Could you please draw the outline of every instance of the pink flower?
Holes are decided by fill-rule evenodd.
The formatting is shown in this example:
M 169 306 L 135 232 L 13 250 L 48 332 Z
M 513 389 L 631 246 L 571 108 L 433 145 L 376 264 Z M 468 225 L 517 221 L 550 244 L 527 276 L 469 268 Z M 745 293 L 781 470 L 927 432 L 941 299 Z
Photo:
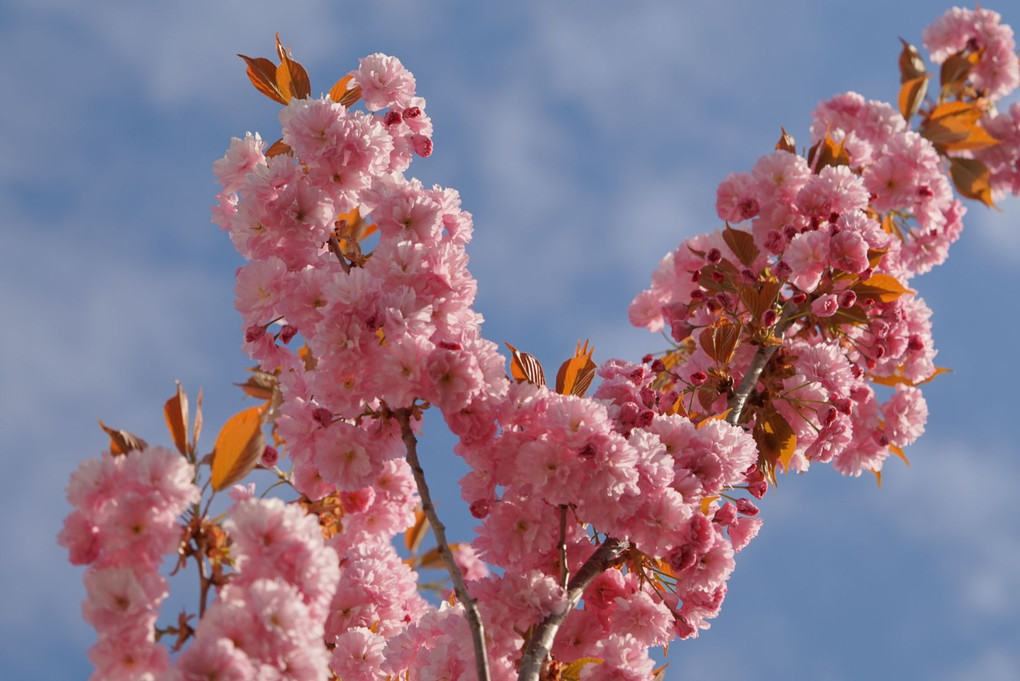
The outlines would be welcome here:
M 236 192 L 243 184 L 246 176 L 258 166 L 265 164 L 265 157 L 263 151 L 265 144 L 257 132 L 253 136 L 249 131 L 243 140 L 235 137 L 231 139 L 230 146 L 223 158 L 213 163 L 213 172 L 223 186 L 223 193 Z
M 792 270 L 790 282 L 806 293 L 812 293 L 818 285 L 829 261 L 830 239 L 828 232 L 816 231 L 809 231 L 796 235 L 791 241 L 783 257 Z
M 813 301 L 811 305 L 812 312 L 815 316 L 820 318 L 831 317 L 838 311 L 839 307 L 838 301 L 835 295 L 830 293 L 820 296 Z
M 1001 23 L 1001 16 L 994 11 L 983 9 L 970 10 L 954 7 L 924 30 L 922 37 L 923 43 L 930 52 L 932 61 L 940 64 L 953 54 L 968 49 L 977 51 L 981 58 L 968 75 L 974 86 L 994 102 L 1008 94 L 1020 84 L 1020 64 L 1016 58 L 1013 32 L 1010 27 Z
M 373 112 L 388 107 L 396 107 L 402 109 L 409 105 L 415 89 L 415 81 L 413 75 L 405 69 L 397 58 L 378 53 L 359 59 L 359 69 L 353 73 L 355 82 L 361 86 L 365 106 Z
M 911 386 L 898 385 L 895 392 L 888 402 L 882 405 L 882 414 L 885 421 L 885 434 L 894 446 L 903 447 L 913 443 L 923 432 L 928 413 L 927 405 L 920 390 Z

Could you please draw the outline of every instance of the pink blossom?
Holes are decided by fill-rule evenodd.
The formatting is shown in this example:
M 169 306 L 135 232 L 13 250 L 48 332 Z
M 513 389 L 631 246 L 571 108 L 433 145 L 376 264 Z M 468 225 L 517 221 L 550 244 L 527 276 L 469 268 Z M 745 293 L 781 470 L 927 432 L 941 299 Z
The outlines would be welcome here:
M 920 390 L 911 386 L 898 385 L 895 392 L 888 402 L 882 405 L 882 414 L 885 421 L 885 434 L 893 445 L 903 447 L 913 443 L 923 432 L 928 413 L 927 405 Z
M 816 231 L 809 231 L 797 235 L 792 239 L 783 257 L 784 261 L 792 268 L 793 273 L 790 277 L 790 282 L 806 293 L 812 293 L 818 285 L 829 261 L 830 239 L 828 232 Z
M 415 81 L 413 75 L 405 69 L 397 58 L 378 53 L 359 59 L 359 69 L 353 73 L 355 82 L 361 86 L 365 106 L 373 112 L 388 107 L 396 107 L 403 108 L 408 106 L 415 89 Z
M 968 49 L 976 50 L 981 57 L 977 63 L 967 77 L 993 102 L 1008 94 L 1020 84 L 1020 67 L 1015 52 L 1016 48 L 1012 28 L 1001 23 L 1001 16 L 994 11 L 983 9 L 970 10 L 954 7 L 925 29 L 922 35 L 923 44 L 930 51 L 932 62 L 941 63 L 953 54 Z
M 815 299 L 811 305 L 811 311 L 816 317 L 823 318 L 832 316 L 839 310 L 839 304 L 836 296 L 830 293 L 822 295 Z
M 265 145 L 258 133 L 253 134 L 248 132 L 243 140 L 235 137 L 231 139 L 230 145 L 223 158 L 213 163 L 213 172 L 223 186 L 223 193 L 236 192 L 243 185 L 246 175 L 251 172 L 258 166 L 265 163 L 265 157 L 263 153 Z

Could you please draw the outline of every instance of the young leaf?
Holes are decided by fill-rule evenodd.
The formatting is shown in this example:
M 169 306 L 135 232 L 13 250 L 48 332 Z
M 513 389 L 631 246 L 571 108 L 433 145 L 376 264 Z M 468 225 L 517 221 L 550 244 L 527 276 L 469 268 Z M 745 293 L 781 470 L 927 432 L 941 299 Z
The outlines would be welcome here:
M 797 439 L 793 429 L 782 415 L 775 411 L 771 411 L 765 418 L 759 418 L 754 427 L 753 436 L 759 447 L 759 451 L 769 464 L 769 468 L 774 470 L 776 463 L 780 464 L 785 472 L 788 468 L 796 449 Z
M 417 509 L 415 512 L 415 523 L 405 531 L 405 545 L 408 551 L 412 554 L 416 553 L 429 527 L 429 522 L 423 510 Z
M 241 387 L 246 394 L 261 400 L 268 400 L 272 399 L 276 390 L 278 390 L 278 378 L 273 374 L 255 369 L 245 383 L 235 383 L 234 385 Z
M 795 139 L 781 126 L 781 136 L 775 147 L 776 150 L 785 151 L 791 153 L 796 153 Z
M 275 142 L 266 150 L 265 155 L 267 159 L 283 154 L 293 155 L 293 150 L 290 146 L 283 142 L 282 138 Z
M 924 100 L 927 93 L 928 81 L 928 77 L 923 75 L 904 82 L 901 87 L 898 100 L 899 110 L 902 116 L 907 120 L 916 114 Z
M 511 375 L 517 382 L 526 381 L 538 385 L 546 385 L 544 372 L 540 363 L 535 357 L 527 353 L 521 352 L 508 343 L 505 343 L 512 353 L 511 366 Z
M 203 423 L 202 402 L 203 404 L 203 393 L 202 388 L 200 388 L 197 397 L 196 402 L 195 423 L 194 421 L 192 440 L 192 447 L 196 446 L 200 435 Z
M 358 101 L 361 96 L 361 87 L 357 85 L 349 90 L 347 86 L 354 76 L 349 75 L 340 79 L 331 89 L 328 96 L 334 101 L 348 108 Z
M 907 466 L 910 466 L 910 462 L 905 455 L 902 448 L 896 445 L 890 444 L 888 449 L 892 452 L 901 459 L 902 459 Z
M 755 244 L 752 233 L 732 228 L 727 224 L 723 232 L 723 239 L 727 245 L 745 267 L 750 267 L 759 254 L 759 250 Z
M 228 419 L 218 434 L 212 455 L 211 472 L 211 485 L 216 492 L 237 482 L 247 475 L 254 467 L 265 448 L 265 440 L 262 432 L 263 418 L 269 403 L 240 411 Z
M 178 450 L 182 455 L 187 456 L 189 450 L 188 443 L 188 400 L 180 382 L 176 382 L 176 394 L 165 402 L 164 409 L 164 416 L 173 441 Z
M 699 335 L 699 344 L 708 356 L 719 363 L 726 364 L 732 361 L 734 353 L 739 344 L 740 327 L 735 325 L 724 319 L 720 319 L 702 331 Z
M 238 54 L 247 64 L 247 73 L 250 80 L 257 90 L 278 103 L 286 105 L 288 100 L 280 90 L 277 84 L 277 68 L 270 60 L 263 58 L 251 58 L 244 55 Z
M 577 658 L 565 666 L 560 672 L 560 678 L 564 681 L 579 681 L 584 667 L 593 664 L 604 664 L 604 660 L 593 657 Z
M 956 101 L 939 104 L 929 115 L 920 128 L 921 134 L 943 151 L 978 150 L 997 145 L 1001 142 L 990 135 L 980 126 L 979 121 L 984 113 L 975 103 Z
M 579 340 L 573 357 L 562 364 L 557 373 L 556 380 L 556 392 L 565 395 L 583 396 L 590 385 L 596 372 L 596 366 L 592 359 L 594 348 L 590 348 L 586 339 L 583 349 Z
M 916 47 L 901 38 L 901 42 L 903 47 L 899 56 L 898 64 L 901 75 L 901 84 L 922 77 L 926 77 L 926 69 L 924 61 Z
M 276 37 L 277 52 L 281 62 L 277 69 L 277 83 L 279 88 L 288 100 L 292 97 L 298 99 L 305 99 L 309 97 L 311 91 L 310 82 L 306 71 L 300 63 L 292 59 L 290 54 L 282 45 L 277 32 Z
M 108 427 L 99 419 L 99 426 L 111 437 L 110 452 L 113 456 L 119 456 L 135 450 L 140 451 L 146 449 L 148 445 L 145 441 L 130 432 L 123 430 L 116 430 Z
M 992 199 L 990 179 L 991 174 L 989 169 L 981 160 L 953 157 L 950 160 L 950 174 L 957 191 L 964 197 L 980 201 L 990 207 L 996 207 Z
M 808 156 L 809 165 L 815 173 L 827 166 L 849 165 L 850 161 L 849 155 L 845 148 L 845 138 L 837 144 L 827 131 L 825 138 L 816 143 L 809 151 Z
M 870 298 L 876 301 L 886 303 L 893 302 L 904 294 L 915 292 L 906 288 L 896 279 L 890 275 L 881 273 L 872 275 L 869 279 L 859 282 L 851 287 L 860 299 Z

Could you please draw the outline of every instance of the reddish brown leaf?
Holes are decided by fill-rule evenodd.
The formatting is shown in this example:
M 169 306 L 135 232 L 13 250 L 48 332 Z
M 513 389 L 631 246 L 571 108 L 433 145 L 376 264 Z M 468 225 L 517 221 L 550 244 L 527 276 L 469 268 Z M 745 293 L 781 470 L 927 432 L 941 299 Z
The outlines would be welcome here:
M 811 168 L 816 172 L 827 166 L 849 165 L 850 161 L 848 152 L 844 148 L 846 140 L 842 140 L 837 144 L 827 132 L 824 138 L 811 147 L 808 154 L 808 161 Z
M 241 387 L 246 394 L 261 400 L 271 400 L 278 389 L 279 380 L 274 374 L 257 370 L 253 370 L 248 380 L 244 383 L 235 383 L 234 385 Z
M 739 344 L 739 338 L 740 328 L 726 320 L 722 319 L 705 328 L 699 335 L 699 344 L 709 357 L 722 364 L 727 364 L 732 361 L 733 355 Z
M 789 464 L 796 450 L 797 438 L 791 426 L 782 415 L 775 411 L 771 411 L 765 418 L 759 417 L 754 428 L 753 435 L 759 447 L 760 454 L 764 456 L 773 471 L 777 463 L 781 465 L 784 471 L 788 470 Z
M 288 101 L 292 97 L 298 99 L 304 99 L 310 97 L 310 82 L 306 71 L 300 63 L 292 59 L 288 50 L 282 46 L 277 32 L 276 37 L 276 48 L 280 63 L 276 71 L 276 81 L 279 89 Z
M 538 385 L 546 385 L 544 372 L 540 363 L 533 355 L 519 351 L 509 343 L 505 343 L 512 353 L 511 366 L 511 375 L 517 382 L 526 381 Z
M 334 101 L 348 108 L 358 101 L 361 96 L 361 88 L 358 86 L 348 89 L 348 85 L 353 77 L 349 75 L 337 81 L 331 89 L 328 96 Z
M 781 136 L 775 145 L 775 149 L 792 153 L 796 153 L 795 139 L 781 126 Z
M 265 447 L 265 439 L 262 431 L 263 419 L 269 403 L 241 411 L 229 418 L 218 434 L 212 455 L 210 482 L 214 490 L 219 491 L 241 480 L 254 468 Z
M 860 299 L 870 298 L 876 301 L 886 303 L 893 302 L 904 294 L 915 292 L 906 288 L 896 279 L 890 275 L 881 273 L 872 275 L 869 279 L 859 282 L 851 287 Z
M 996 207 L 993 201 L 990 182 L 991 174 L 989 169 L 981 160 L 953 157 L 950 160 L 950 174 L 957 191 L 964 197 L 979 201 L 990 207 Z
M 905 83 L 922 77 L 926 77 L 926 67 L 924 61 L 916 47 L 901 38 L 901 42 L 903 47 L 899 56 L 898 64 L 901 76 L 901 83 Z
M 196 446 L 200 435 L 203 423 L 202 402 L 203 404 L 203 390 L 200 388 L 197 396 L 195 418 L 193 429 L 192 442 L 193 447 Z
M 263 58 L 251 58 L 244 55 L 238 54 L 247 64 L 247 73 L 250 80 L 257 90 L 274 101 L 286 105 L 288 100 L 280 90 L 276 82 L 277 68 L 270 60 Z
M 556 392 L 565 395 L 583 396 L 590 385 L 596 372 L 596 366 L 592 359 L 594 348 L 590 348 L 586 339 L 583 349 L 579 340 L 573 357 L 562 364 L 557 373 L 556 380 Z
M 176 394 L 166 401 L 164 407 L 164 416 L 173 441 L 178 450 L 182 455 L 187 456 L 189 451 L 188 440 L 188 425 L 189 417 L 188 398 L 181 385 L 178 381 L 176 382 Z
M 275 142 L 266 150 L 265 154 L 266 158 L 271 158 L 283 154 L 293 155 L 293 151 L 290 146 L 283 142 L 282 138 Z
M 984 113 L 975 103 L 954 101 L 938 105 L 921 125 L 920 131 L 922 135 L 943 151 L 975 150 L 987 148 L 999 144 L 999 140 L 991 136 L 980 126 L 979 121 Z
M 908 120 L 916 114 L 924 100 L 927 93 L 928 81 L 928 76 L 923 75 L 907 81 L 902 84 L 899 96 L 898 103 L 900 112 L 903 117 Z
M 980 52 L 961 51 L 949 56 L 942 64 L 940 72 L 940 85 L 944 88 L 952 91 L 958 89 L 959 85 L 968 77 L 970 69 L 980 60 Z
M 723 239 L 732 252 L 736 255 L 739 261 L 746 267 L 750 267 L 759 254 L 759 250 L 755 244 L 752 234 L 749 232 L 732 228 L 727 224 L 723 232 Z
M 109 451 L 113 456 L 119 456 L 135 450 L 140 451 L 147 448 L 147 443 L 136 435 L 124 430 L 118 430 L 107 427 L 100 419 L 99 426 L 110 436 L 111 440 Z

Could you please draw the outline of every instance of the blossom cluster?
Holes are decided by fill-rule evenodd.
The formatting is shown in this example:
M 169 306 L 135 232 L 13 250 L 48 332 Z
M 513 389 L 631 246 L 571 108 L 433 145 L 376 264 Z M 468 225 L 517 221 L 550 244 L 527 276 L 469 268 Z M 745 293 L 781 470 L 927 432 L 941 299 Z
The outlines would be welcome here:
M 160 605 L 168 594 L 168 581 L 159 573 L 164 557 L 176 551 L 182 533 L 178 518 L 189 505 L 199 500 L 199 491 L 193 484 L 194 470 L 177 452 L 155 446 L 117 456 L 106 453 L 101 458 L 84 461 L 71 477 L 66 496 L 74 509 L 65 521 L 57 541 L 68 550 L 72 564 L 89 566 L 84 577 L 87 595 L 83 607 L 84 618 L 97 630 L 98 640 L 88 654 L 95 667 L 94 680 L 157 678 L 171 670 L 167 649 L 155 641 L 154 630 Z
M 806 471 L 812 462 L 829 463 L 848 476 L 881 471 L 884 461 L 921 435 L 928 412 L 919 386 L 937 374 L 929 309 L 907 284 L 944 260 L 961 230 L 965 208 L 957 196 L 1020 193 L 1020 104 L 1000 113 L 993 105 L 1020 85 L 1013 33 L 989 10 L 951 10 L 924 34 L 934 62 L 965 63 L 912 130 L 910 112 L 848 92 L 820 104 L 812 118 L 810 151 L 802 155 L 785 132 L 775 151 L 720 183 L 715 206 L 725 228 L 687 240 L 665 258 L 629 309 L 633 324 L 666 333 L 675 346 L 664 356 L 603 362 L 594 394 L 575 372 L 591 358 L 578 349 L 573 378 L 547 386 L 537 360 L 512 348 L 511 379 L 497 345 L 483 337 L 466 250 L 474 226 L 456 191 L 405 177 L 411 161 L 432 154 L 432 125 L 411 75 L 396 58 L 374 53 L 322 98 L 307 97 L 301 67 L 279 47 L 279 70 L 245 57 L 255 86 L 281 103 L 282 139 L 268 146 L 257 133 L 235 140 L 213 168 L 223 188 L 212 214 L 247 262 L 236 272 L 236 306 L 243 319 L 244 347 L 272 383 L 274 396 L 260 412 L 292 468 L 279 476 L 300 494 L 299 504 L 241 498 L 229 511 L 221 559 L 232 567 L 174 667 L 153 639 L 156 611 L 167 590 L 158 563 L 180 538 L 176 516 L 197 499 L 194 469 L 174 453 L 156 448 L 84 464 L 68 488 L 74 510 L 60 536 L 75 563 L 88 564 L 86 617 L 101 633 L 93 659 L 102 678 L 367 678 L 471 679 L 477 667 L 480 617 L 491 679 L 514 679 L 545 631 L 559 627 L 544 660 L 549 678 L 636 679 L 653 675 L 651 648 L 698 635 L 719 612 L 739 553 L 763 525 L 756 505 L 779 471 Z M 456 595 L 433 607 L 419 593 L 418 575 L 393 546 L 393 537 L 417 523 L 417 506 L 428 505 L 415 447 L 426 408 L 440 410 L 469 469 L 460 490 L 479 526 L 473 544 L 457 549 Z M 940 129 L 929 120 L 954 96 L 965 116 Z M 987 184 L 960 185 L 952 167 L 987 168 Z M 602 563 L 605 547 L 620 547 L 611 562 Z

